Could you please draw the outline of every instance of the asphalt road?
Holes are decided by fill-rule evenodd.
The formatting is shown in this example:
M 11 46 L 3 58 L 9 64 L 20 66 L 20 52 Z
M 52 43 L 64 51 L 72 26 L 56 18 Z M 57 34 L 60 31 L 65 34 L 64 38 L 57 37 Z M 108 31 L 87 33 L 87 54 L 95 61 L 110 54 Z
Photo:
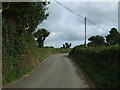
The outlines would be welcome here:
M 89 86 L 85 78 L 85 77 L 81 71 L 74 62 L 73 62 L 68 58 L 68 54 L 59 54 L 55 55 L 48 57 L 46 61 L 42 64 L 32 73 L 26 77 L 21 80 L 20 80 L 16 83 L 8 87 L 11 88 L 89 88 Z

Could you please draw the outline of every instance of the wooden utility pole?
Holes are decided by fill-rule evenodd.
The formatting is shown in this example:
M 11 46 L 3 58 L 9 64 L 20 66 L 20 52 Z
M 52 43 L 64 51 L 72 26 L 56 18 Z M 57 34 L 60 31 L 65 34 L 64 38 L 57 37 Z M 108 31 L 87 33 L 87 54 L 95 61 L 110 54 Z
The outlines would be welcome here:
M 86 46 L 86 16 L 85 19 L 85 41 L 84 45 Z

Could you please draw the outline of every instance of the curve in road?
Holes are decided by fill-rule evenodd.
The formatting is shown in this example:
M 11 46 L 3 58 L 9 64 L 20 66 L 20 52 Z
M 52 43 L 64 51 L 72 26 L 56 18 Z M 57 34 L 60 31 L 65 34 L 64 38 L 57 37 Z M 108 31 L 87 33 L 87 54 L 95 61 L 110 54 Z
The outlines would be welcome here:
M 74 62 L 73 62 L 68 58 L 68 54 L 67 53 L 65 54 L 59 54 L 48 57 L 46 61 L 42 64 L 32 73 L 30 75 L 19 81 L 13 85 L 9 86 L 9 88 L 88 88 L 90 87 L 87 82 L 85 77 L 81 71 Z

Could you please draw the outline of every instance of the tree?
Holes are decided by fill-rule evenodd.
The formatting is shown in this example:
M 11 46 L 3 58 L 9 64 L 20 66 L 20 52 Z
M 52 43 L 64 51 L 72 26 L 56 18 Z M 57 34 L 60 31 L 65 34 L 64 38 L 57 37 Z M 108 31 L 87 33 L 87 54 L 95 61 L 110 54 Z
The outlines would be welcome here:
M 4 17 L 10 20 L 10 19 L 13 20 L 18 24 L 22 24 L 22 25 L 25 30 L 26 26 L 29 26 L 29 29 L 26 30 L 29 32 L 33 32 L 39 23 L 40 23 L 45 19 L 47 19 L 47 17 L 49 14 L 45 12 L 45 10 L 49 9 L 45 6 L 49 3 L 45 2 L 2 2 L 2 9 L 3 7 L 2 13 L 3 17 Z
M 105 45 L 105 41 L 104 37 L 97 35 L 98 36 L 93 36 L 88 39 L 90 41 L 92 41 L 88 43 L 88 46 L 96 46 Z
M 70 48 L 71 47 L 71 43 L 68 44 L 66 41 L 65 46 L 66 48 Z
M 67 43 L 66 41 L 65 45 L 64 43 L 62 48 L 70 48 L 71 47 L 71 43 Z
M 111 31 L 109 32 L 110 34 L 106 36 L 106 39 L 107 45 L 111 45 L 120 43 L 120 34 L 117 30 L 116 28 L 111 28 Z
M 46 29 L 42 28 L 43 29 L 39 29 L 36 33 L 35 31 L 34 35 L 37 39 L 38 47 L 44 47 L 44 42 L 47 36 L 48 37 L 50 33 L 50 31 L 49 33 Z
M 62 48 L 66 48 L 65 47 L 64 43 Z

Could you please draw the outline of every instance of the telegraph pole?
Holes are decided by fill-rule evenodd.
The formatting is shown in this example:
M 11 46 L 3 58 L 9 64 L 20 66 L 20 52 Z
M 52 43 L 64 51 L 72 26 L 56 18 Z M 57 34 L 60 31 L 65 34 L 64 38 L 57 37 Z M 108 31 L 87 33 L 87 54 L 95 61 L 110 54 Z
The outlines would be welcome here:
M 86 16 L 85 19 L 85 41 L 84 45 L 86 46 Z

